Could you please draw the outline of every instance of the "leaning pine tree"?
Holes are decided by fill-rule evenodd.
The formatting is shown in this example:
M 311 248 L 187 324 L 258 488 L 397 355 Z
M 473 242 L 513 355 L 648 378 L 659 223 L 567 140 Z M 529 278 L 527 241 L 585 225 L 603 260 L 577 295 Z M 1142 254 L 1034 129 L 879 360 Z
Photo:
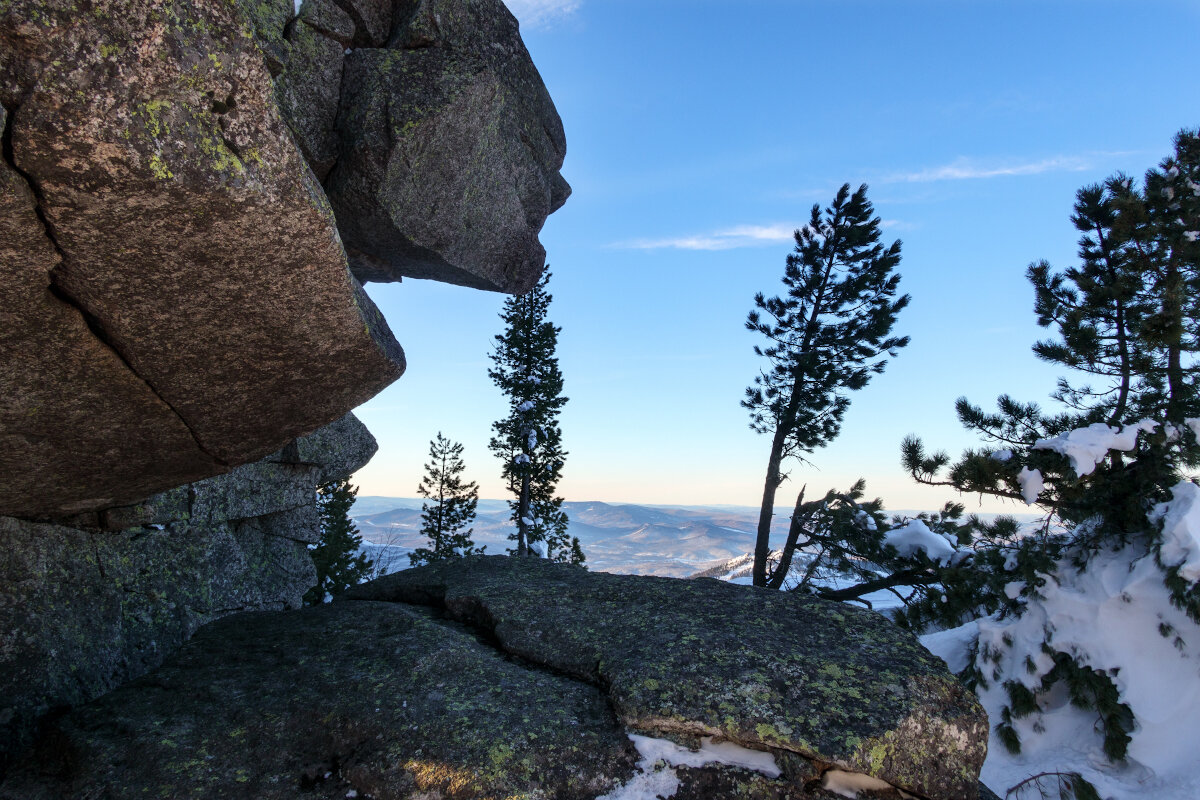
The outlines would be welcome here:
M 371 571 L 373 563 L 366 555 L 359 553 L 362 538 L 348 513 L 355 500 L 357 488 L 351 485 L 348 479 L 341 479 L 317 486 L 317 500 L 321 532 L 320 541 L 309 550 L 317 572 L 317 583 L 302 597 L 305 605 L 317 605 L 328 601 L 331 597 L 341 594 L 364 579 Z
M 755 347 L 755 353 L 768 359 L 769 367 L 757 376 L 741 404 L 751 412 L 751 429 L 772 436 L 756 538 L 752 583 L 757 586 L 781 587 L 787 575 L 803 518 L 803 490 L 799 494 L 787 544 L 780 562 L 769 573 L 770 533 L 777 490 L 785 479 L 784 464 L 790 457 L 799 459 L 836 437 L 849 402 L 846 392 L 863 388 L 873 374 L 883 371 L 887 358 L 908 343 L 908 337 L 890 337 L 897 316 L 910 300 L 907 295 L 895 298 L 900 278 L 894 271 L 900 260 L 900 241 L 885 248 L 881 243 L 880 221 L 866 197 L 867 185 L 861 185 L 852 195 L 846 183 L 825 210 L 814 204 L 809 223 L 795 232 L 795 251 L 788 255 L 783 279 L 787 294 L 769 299 L 758 293 L 746 326 L 769 339 L 767 347 Z
M 469 526 L 475 520 L 478 497 L 477 483 L 463 481 L 462 477 L 465 467 L 462 457 L 463 445 L 447 439 L 439 432 L 430 445 L 430 460 L 425 466 L 426 473 L 417 489 L 419 495 L 427 500 L 422 507 L 422 534 L 428 538 L 431 547 L 417 549 L 408 556 L 413 566 L 483 553 L 486 548 L 476 547 L 471 537 L 472 530 Z
M 502 317 L 506 325 L 504 333 L 495 337 L 496 345 L 490 356 L 494 366 L 487 374 L 509 399 L 509 414 L 493 424 L 494 435 L 488 447 L 503 460 L 503 476 L 514 499 L 509 501 L 515 526 L 516 555 L 541 553 L 547 558 L 581 565 L 585 560 L 577 538 L 568 536 L 568 517 L 562 508 L 563 499 L 554 494 L 567 453 L 563 451 L 558 416 L 568 399 L 562 395 L 563 379 L 555 353 L 559 328 L 545 318 L 552 298 L 548 292 L 549 270 L 529 293 L 506 300 Z

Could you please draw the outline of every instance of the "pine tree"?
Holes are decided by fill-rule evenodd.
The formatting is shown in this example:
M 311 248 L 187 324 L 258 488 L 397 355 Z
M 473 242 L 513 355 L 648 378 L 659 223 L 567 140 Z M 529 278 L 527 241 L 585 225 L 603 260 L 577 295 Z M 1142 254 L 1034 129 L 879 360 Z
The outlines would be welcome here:
M 501 317 L 506 325 L 504 333 L 495 337 L 496 345 L 490 357 L 494 365 L 487 374 L 509 399 L 508 416 L 494 423 L 490 449 L 504 461 L 503 476 L 514 499 L 509 501 L 515 526 L 516 555 L 541 552 L 546 558 L 580 564 L 585 560 L 577 539 L 568 535 L 568 518 L 562 507 L 563 499 L 554 495 L 566 457 L 558 417 L 568 399 L 562 395 L 563 379 L 555 353 L 559 328 L 546 319 L 552 297 L 548 292 L 549 270 L 528 294 L 507 299 Z
M 1019 536 L 1015 521 L 1002 518 L 990 525 L 979 524 L 971 560 L 938 576 L 945 593 L 941 598 L 925 598 L 906 608 L 902 622 L 918 629 L 933 622 L 946 627 L 989 613 L 1018 617 L 1048 581 L 1059 581 L 1064 570 L 1083 571 L 1097 556 L 1154 557 L 1174 604 L 1200 625 L 1200 587 L 1183 579 L 1178 566 L 1161 559 L 1161 523 L 1150 513 L 1200 461 L 1200 199 L 1200 133 L 1185 130 L 1176 137 L 1174 153 L 1146 175 L 1141 188 L 1122 174 L 1078 191 L 1072 221 L 1080 232 L 1079 265 L 1057 274 L 1043 261 L 1029 267 L 1038 321 L 1057 335 L 1034 345 L 1038 357 L 1083 373 L 1099 385 L 1075 385 L 1063 377 L 1054 396 L 1069 410 L 1048 415 L 1038 405 L 1000 396 L 996 412 L 988 412 L 960 397 L 956 407 L 961 423 L 984 439 L 985 447 L 967 451 L 953 464 L 946 453 L 928 453 L 919 438 L 909 437 L 902 446 L 902 462 L 918 482 L 1035 504 L 1045 515 L 1037 533 Z M 1039 700 L 1063 686 L 1075 706 L 1096 711 L 1110 760 L 1123 759 L 1136 721 L 1109 674 L 1089 668 L 1075 653 L 1056 650 L 1048 632 L 1042 649 L 1054 662 L 1033 690 L 1017 682 L 1003 684 L 1009 699 L 996 730 L 1010 750 L 1021 746 L 1013 721 L 1036 711 Z M 1068 437 L 1084 435 L 1116 443 L 1085 456 L 1068 457 Z M 971 668 L 966 678 L 982 685 L 992 677 Z
M 348 514 L 357 494 L 357 488 L 351 485 L 348 479 L 341 479 L 317 486 L 317 501 L 320 519 L 321 536 L 318 543 L 310 546 L 309 551 L 317 571 L 317 583 L 304 595 L 303 602 L 307 605 L 318 605 L 354 586 L 370 574 L 373 564 L 366 555 L 359 553 L 362 538 Z
M 780 587 L 788 571 L 777 569 L 768 575 L 769 537 L 777 490 L 788 475 L 782 469 L 787 458 L 799 459 L 836 437 L 849 402 L 847 392 L 863 388 L 873 374 L 883 371 L 887 358 L 908 343 L 908 337 L 889 337 L 898 314 L 910 302 L 907 295 L 895 299 L 900 276 L 893 271 L 900 261 L 900 241 L 885 248 L 881 243 L 880 221 L 866 197 L 866 184 L 852 194 L 845 183 L 824 212 L 814 203 L 809 223 L 795 232 L 795 252 L 788 254 L 783 282 L 788 292 L 782 297 L 755 296 L 756 310 L 750 312 L 746 327 L 762 334 L 771 342 L 766 348 L 755 347 L 755 353 L 766 358 L 771 366 L 757 375 L 741 404 L 751 412 L 751 429 L 772 436 L 756 538 L 753 585 Z
M 469 526 L 475 519 L 478 496 L 478 485 L 473 482 L 464 483 L 461 476 L 465 469 L 462 457 L 463 445 L 445 438 L 440 431 L 430 445 L 430 460 L 425 466 L 426 473 L 417 490 L 419 495 L 431 501 L 422 504 L 422 532 L 429 540 L 431 548 L 419 548 L 408 556 L 413 566 L 460 557 L 482 554 L 486 548 L 476 548 L 471 537 L 472 530 Z

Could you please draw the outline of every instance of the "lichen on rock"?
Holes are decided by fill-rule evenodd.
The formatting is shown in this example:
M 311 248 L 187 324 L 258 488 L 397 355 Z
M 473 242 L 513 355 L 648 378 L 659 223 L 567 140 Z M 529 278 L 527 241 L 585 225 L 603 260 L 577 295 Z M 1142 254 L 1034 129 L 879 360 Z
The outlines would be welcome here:
M 428 604 L 494 638 L 507 653 L 605 687 L 620 720 L 632 729 L 657 735 L 719 736 L 746 747 L 792 752 L 815 762 L 869 775 L 925 798 L 971 798 L 978 792 L 978 773 L 986 753 L 987 718 L 973 695 L 910 635 L 872 612 L 786 593 L 736 586 L 716 581 L 609 575 L 534 559 L 481 557 L 400 572 L 352 589 L 346 597 Z

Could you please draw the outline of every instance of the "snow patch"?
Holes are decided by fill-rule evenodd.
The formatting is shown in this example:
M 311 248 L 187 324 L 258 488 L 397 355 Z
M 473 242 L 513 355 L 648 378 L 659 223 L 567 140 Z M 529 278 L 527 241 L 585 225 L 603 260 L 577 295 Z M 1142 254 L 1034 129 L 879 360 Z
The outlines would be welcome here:
M 673 768 L 681 766 L 702 767 L 711 764 L 720 764 L 745 768 L 759 772 L 772 778 L 779 777 L 781 771 L 772 755 L 766 752 L 748 749 L 729 742 L 714 742 L 711 736 L 702 738 L 700 750 L 694 751 L 668 740 L 630 733 L 628 736 L 642 757 L 636 764 L 640 772 L 622 786 L 596 800 L 655 800 L 659 798 L 670 798 L 679 788 L 679 780 Z
M 1026 467 L 1022 467 L 1021 472 L 1017 475 L 1017 480 L 1021 488 L 1021 494 L 1027 505 L 1031 505 L 1035 503 L 1039 495 L 1045 488 L 1043 477 L 1039 469 L 1030 470 Z
M 987 688 L 979 687 L 979 698 L 993 720 L 1009 700 L 1003 684 L 1013 680 L 1035 691 L 1055 663 L 1041 648 L 1047 636 L 1054 650 L 1074 654 L 1080 663 L 1109 675 L 1138 720 L 1124 766 L 1108 764 L 1095 713 L 1073 707 L 1061 685 L 1039 698 L 1039 711 L 1012 723 L 1022 742 L 1022 754 L 1011 756 L 993 732 L 981 779 L 1000 795 L 1026 777 L 1044 771 L 1076 770 L 1096 786 L 1102 797 L 1153 797 L 1165 800 L 1192 800 L 1200 795 L 1200 775 L 1195 768 L 1195 743 L 1200 740 L 1200 628 L 1171 604 L 1161 571 L 1152 558 L 1129 550 L 1096 552 L 1083 572 L 1077 572 L 1067 560 L 1058 565 L 1057 580 L 1047 580 L 1019 617 L 977 619 L 978 645 L 976 666 L 988 680 Z M 921 638 L 923 643 L 954 667 L 965 663 L 973 633 L 968 626 Z M 1177 498 L 1198 496 L 1185 488 Z
M 1014 456 L 1013 451 L 1008 449 L 1002 449 L 1004 450 L 995 451 L 990 454 L 990 458 L 1002 462 L 1007 462 Z
M 973 620 L 958 627 L 924 635 L 918 638 L 923 646 L 946 663 L 950 671 L 956 674 L 967 668 L 971 662 L 971 649 L 978 638 L 979 628 L 978 621 Z
M 822 776 L 821 786 L 828 791 L 843 797 L 853 800 L 863 791 L 884 791 L 896 788 L 881 779 L 859 773 L 855 773 L 836 769 L 832 769 L 825 772 Z M 913 796 L 901 790 L 897 790 L 903 798 L 910 798 Z
M 893 546 L 901 557 L 911 558 L 921 551 L 932 560 L 942 564 L 947 563 L 957 550 L 942 536 L 932 532 L 921 519 L 911 519 L 903 526 L 885 533 L 885 544 Z
M 1166 567 L 1179 567 L 1179 575 L 1192 584 L 1200 580 L 1200 487 L 1188 481 L 1183 481 L 1173 487 L 1171 501 L 1157 505 L 1149 516 L 1153 522 L 1163 522 L 1162 537 L 1159 556 Z
M 1149 420 L 1143 420 L 1135 424 L 1127 425 L 1120 429 L 1101 423 L 1095 423 L 1085 428 L 1075 429 L 1051 438 L 1037 440 L 1032 449 L 1050 450 L 1067 456 L 1076 474 L 1081 477 L 1094 471 L 1096 464 L 1105 458 L 1109 450 L 1130 451 L 1136 447 L 1137 433 L 1144 431 L 1151 434 L 1160 423 Z

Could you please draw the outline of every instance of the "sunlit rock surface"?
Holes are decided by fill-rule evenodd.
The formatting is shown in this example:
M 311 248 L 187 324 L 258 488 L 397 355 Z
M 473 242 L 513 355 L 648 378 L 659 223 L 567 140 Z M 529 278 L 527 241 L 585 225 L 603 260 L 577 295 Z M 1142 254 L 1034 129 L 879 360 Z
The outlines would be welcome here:
M 401 375 L 404 357 L 386 324 L 349 271 L 332 210 L 277 110 L 269 68 L 235 5 L 215 0 L 174 4 L 136 0 L 77 5 L 69 0 L 21 0 L 4 4 L 0 20 L 0 102 L 6 109 L 4 143 L 6 204 L 20 208 L 21 230 L 0 238 L 0 269 L 9 299 L 4 314 L 16 324 L 0 333 L 0 474 L 0 513 L 29 517 L 55 517 L 138 501 L 148 494 L 252 461 L 344 414 Z

